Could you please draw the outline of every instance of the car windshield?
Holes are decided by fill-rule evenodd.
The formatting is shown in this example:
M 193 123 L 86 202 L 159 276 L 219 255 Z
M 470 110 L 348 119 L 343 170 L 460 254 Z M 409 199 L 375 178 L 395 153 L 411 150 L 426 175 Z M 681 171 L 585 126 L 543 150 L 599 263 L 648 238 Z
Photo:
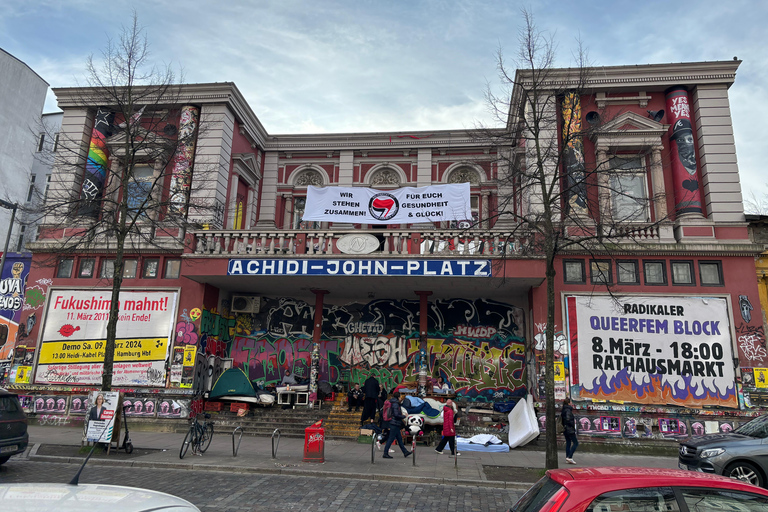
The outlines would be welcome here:
M 509 512 L 538 512 L 547 502 L 562 486 L 550 478 L 545 476 L 530 488 L 510 510 Z
M 754 419 L 737 429 L 735 433 L 752 437 L 760 438 L 764 438 L 768 437 L 768 414 Z

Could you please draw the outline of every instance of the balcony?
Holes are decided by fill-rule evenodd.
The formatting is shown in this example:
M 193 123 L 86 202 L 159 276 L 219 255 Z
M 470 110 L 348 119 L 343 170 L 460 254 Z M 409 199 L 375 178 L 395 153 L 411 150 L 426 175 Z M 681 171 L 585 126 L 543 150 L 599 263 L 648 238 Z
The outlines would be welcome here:
M 412 257 L 416 255 L 427 257 L 481 257 L 488 258 L 521 257 L 527 240 L 512 236 L 511 232 L 491 229 L 427 231 L 412 229 L 368 230 L 340 229 L 336 230 L 203 230 L 190 232 L 194 237 L 193 253 L 187 257 L 281 257 L 291 258 L 301 255 L 308 257 L 321 257 L 345 255 L 371 255 L 393 257 Z

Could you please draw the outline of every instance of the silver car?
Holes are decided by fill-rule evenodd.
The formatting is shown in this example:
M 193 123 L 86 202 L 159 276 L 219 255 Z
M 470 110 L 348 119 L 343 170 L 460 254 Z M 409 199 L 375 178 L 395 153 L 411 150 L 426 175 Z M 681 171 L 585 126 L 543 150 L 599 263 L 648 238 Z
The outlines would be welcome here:
M 678 465 L 682 469 L 722 475 L 748 482 L 761 487 L 767 487 L 768 481 L 768 414 L 754 419 L 732 432 L 695 436 L 680 444 Z
M 18 512 L 143 512 L 153 511 L 172 512 L 200 512 L 198 508 L 186 500 L 164 493 L 144 489 L 121 486 L 93 484 L 84 484 L 74 485 L 54 483 L 19 483 L 15 484 L 0 484 L 0 501 L 3 510 Z

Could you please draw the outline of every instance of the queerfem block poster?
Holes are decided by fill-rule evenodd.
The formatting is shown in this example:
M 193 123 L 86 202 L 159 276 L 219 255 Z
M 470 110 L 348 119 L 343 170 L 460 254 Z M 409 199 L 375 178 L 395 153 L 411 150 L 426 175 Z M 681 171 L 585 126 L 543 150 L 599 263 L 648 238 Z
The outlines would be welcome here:
M 573 383 L 579 385 L 581 398 L 618 400 L 636 403 L 670 404 L 691 406 L 710 405 L 738 407 L 732 353 L 731 332 L 727 301 L 721 298 L 701 297 L 650 297 L 572 296 L 567 298 L 568 330 L 571 342 Z

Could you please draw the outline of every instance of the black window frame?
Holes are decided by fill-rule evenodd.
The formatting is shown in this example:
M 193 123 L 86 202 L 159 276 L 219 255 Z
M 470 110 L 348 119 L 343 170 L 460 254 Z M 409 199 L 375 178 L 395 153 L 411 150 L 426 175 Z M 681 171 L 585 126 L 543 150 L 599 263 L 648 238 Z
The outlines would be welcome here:
M 701 260 L 698 262 L 699 278 L 699 282 L 701 286 L 724 286 L 724 276 L 722 264 L 722 261 L 716 260 Z M 711 264 L 717 266 L 718 273 L 719 277 L 719 281 L 717 284 L 707 283 L 703 281 L 701 272 L 702 264 L 707 265 Z
M 590 283 L 598 285 L 610 285 L 614 283 L 613 276 L 613 268 L 612 261 L 608 259 L 590 259 Z M 607 274 L 607 281 L 598 281 L 594 279 L 595 274 L 593 271 L 593 263 L 607 263 L 608 267 Z
M 59 278 L 64 278 L 66 279 L 71 278 L 74 271 L 75 265 L 75 258 L 61 258 L 57 264 L 57 268 L 56 277 Z M 62 275 L 62 264 L 65 262 L 69 262 L 69 271 L 67 275 Z
M 639 260 L 635 259 L 624 259 L 622 260 L 616 260 L 616 270 L 617 284 L 624 285 L 641 285 L 640 274 L 640 269 Z M 620 281 L 619 266 L 626 263 L 631 263 L 635 265 L 634 272 L 634 281 L 631 282 L 627 281 Z
M 141 277 L 144 279 L 156 279 L 160 277 L 160 258 L 142 258 L 142 266 Z M 147 275 L 147 270 L 148 266 L 151 262 L 155 262 L 157 266 L 156 267 L 154 276 L 150 275 Z
M 667 286 L 669 282 L 668 275 L 666 267 L 666 261 L 662 260 L 643 260 L 643 278 L 645 286 Z M 647 276 L 646 265 L 649 264 L 661 264 L 663 277 L 663 282 L 659 283 L 648 282 Z
M 80 257 L 79 260 L 77 270 L 77 278 L 81 278 L 88 279 L 95 277 L 96 271 L 96 258 L 84 258 Z M 84 263 L 90 261 L 92 264 L 91 271 L 91 275 L 83 275 L 83 271 Z
M 181 270 L 181 259 L 177 258 L 166 258 L 163 264 L 163 279 L 179 279 Z M 178 262 L 178 275 L 169 278 L 168 271 L 168 265 L 174 262 Z
M 696 279 L 693 260 L 670 260 L 670 278 L 673 286 L 696 286 Z M 676 264 L 684 264 L 688 265 L 690 273 L 691 282 L 687 283 L 680 283 L 675 281 L 675 277 L 674 268 Z
M 138 258 L 124 258 L 123 261 L 123 279 L 137 279 L 140 275 L 140 271 L 141 267 L 139 263 L 140 263 Z M 128 269 L 128 262 L 135 262 L 135 267 L 134 272 L 132 276 L 126 276 L 126 272 Z
M 115 259 L 109 258 L 102 258 L 100 264 L 99 274 L 99 278 L 104 279 L 114 279 L 114 271 Z M 112 266 L 111 275 L 106 275 L 106 265 L 111 262 Z
M 563 259 L 563 280 L 565 284 L 586 284 L 586 278 L 585 261 L 582 259 Z M 567 265 L 570 263 L 575 263 L 579 264 L 581 271 L 581 280 L 577 281 L 568 280 L 568 276 Z

